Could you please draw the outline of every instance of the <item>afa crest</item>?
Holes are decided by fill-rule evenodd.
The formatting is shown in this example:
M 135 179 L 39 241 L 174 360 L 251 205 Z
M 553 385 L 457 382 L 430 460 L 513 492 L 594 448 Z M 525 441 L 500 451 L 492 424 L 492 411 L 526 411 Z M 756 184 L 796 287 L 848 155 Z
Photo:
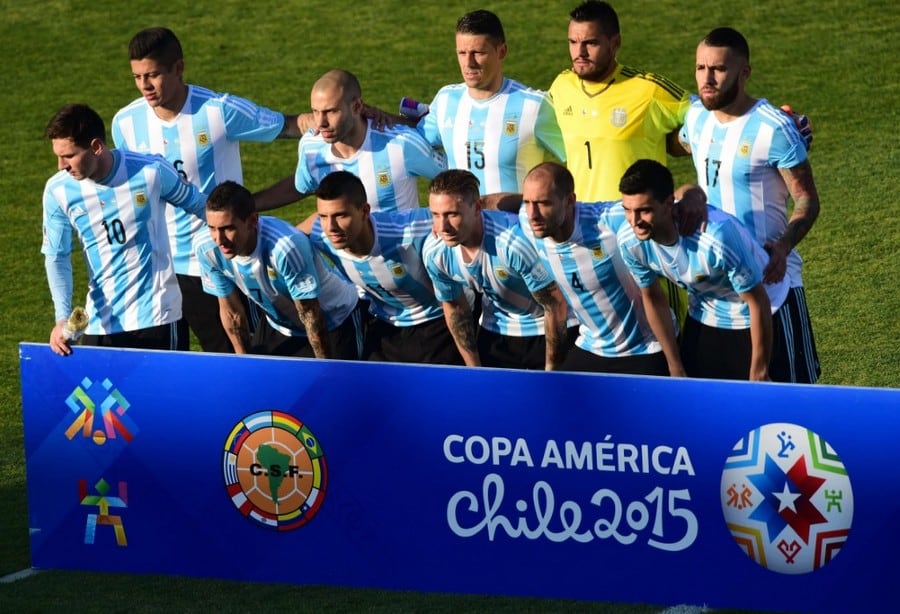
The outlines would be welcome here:
M 200 131 L 196 136 L 197 140 L 197 144 L 202 147 L 208 146 L 211 142 L 209 134 L 205 131 Z
M 267 273 L 268 277 L 272 280 L 278 279 L 278 275 L 276 270 L 270 267 L 267 267 Z
M 517 123 L 516 119 L 506 120 L 504 127 L 504 132 L 506 136 L 514 136 L 517 132 Z
M 134 194 L 134 201 L 137 206 L 144 206 L 147 204 L 148 200 L 145 192 L 139 191 Z
M 390 269 L 393 276 L 399 278 L 404 276 L 406 271 L 403 265 L 399 263 L 391 265 Z
M 750 155 L 751 147 L 749 143 L 744 142 L 740 144 L 739 151 L 739 155 L 742 157 L 746 157 Z
M 603 259 L 605 256 L 604 252 L 603 252 L 602 248 L 596 247 L 596 248 L 591 249 L 593 258 L 597 260 Z
M 504 269 L 500 268 L 496 268 L 495 273 L 498 279 L 506 281 L 509 277 L 509 273 Z
M 620 128 L 625 126 L 627 122 L 627 113 L 626 109 L 622 108 L 615 108 L 612 112 L 610 117 L 610 121 L 613 126 Z
M 381 171 L 377 173 L 376 181 L 379 186 L 386 186 L 390 185 L 390 174 L 386 171 Z

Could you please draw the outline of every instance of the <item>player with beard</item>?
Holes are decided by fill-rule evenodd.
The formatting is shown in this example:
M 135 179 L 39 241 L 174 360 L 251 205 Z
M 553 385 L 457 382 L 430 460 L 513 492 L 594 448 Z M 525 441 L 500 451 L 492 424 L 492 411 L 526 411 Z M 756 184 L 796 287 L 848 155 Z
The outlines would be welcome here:
M 791 288 L 785 306 L 775 314 L 773 356 L 788 357 L 771 365 L 770 376 L 775 381 L 810 383 L 817 381 L 820 371 L 801 275 L 802 261 L 795 248 L 810 230 L 819 213 L 819 199 L 807 153 L 807 143 L 792 119 L 766 100 L 750 96 L 745 90 L 751 71 L 749 46 L 745 38 L 733 28 L 716 28 L 698 44 L 696 55 L 696 78 L 699 97 L 694 98 L 679 136 L 684 149 L 692 154 L 699 184 L 707 193 L 709 200 L 741 220 L 769 254 L 770 260 L 764 271 L 764 282 L 773 284 L 788 276 Z M 788 198 L 793 200 L 793 209 L 788 217 Z

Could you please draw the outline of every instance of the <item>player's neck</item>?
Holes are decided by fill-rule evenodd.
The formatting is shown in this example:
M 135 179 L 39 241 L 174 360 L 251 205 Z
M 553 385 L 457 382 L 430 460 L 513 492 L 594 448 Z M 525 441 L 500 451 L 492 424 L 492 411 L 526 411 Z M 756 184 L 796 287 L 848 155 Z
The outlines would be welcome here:
M 483 241 L 484 231 L 483 222 L 479 228 L 475 229 L 470 237 L 464 243 L 460 243 L 460 247 L 464 262 L 469 263 L 473 262 L 476 258 L 481 250 Z
M 361 116 L 354 126 L 354 130 L 343 141 L 337 141 L 332 144 L 332 150 L 335 155 L 344 159 L 349 158 L 356 154 L 365 142 L 368 128 L 368 121 Z
M 652 240 L 661 245 L 668 247 L 674 246 L 678 241 L 679 235 L 674 220 L 673 220 L 668 224 L 658 225 L 653 231 Z
M 188 95 L 188 85 L 182 84 L 177 96 L 170 102 L 159 105 L 153 109 L 155 114 L 163 121 L 170 121 L 176 118 L 181 112 L 186 102 Z
M 745 93 L 740 93 L 732 103 L 720 109 L 714 111 L 716 118 L 722 123 L 727 123 L 743 116 L 756 104 L 757 99 L 750 96 Z

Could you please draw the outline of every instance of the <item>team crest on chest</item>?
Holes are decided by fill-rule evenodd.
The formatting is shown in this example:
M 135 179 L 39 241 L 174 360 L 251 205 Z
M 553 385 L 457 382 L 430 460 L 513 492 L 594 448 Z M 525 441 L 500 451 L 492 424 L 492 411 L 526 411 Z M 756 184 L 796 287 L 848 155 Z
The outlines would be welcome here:
M 400 263 L 395 263 L 390 266 L 391 272 L 393 276 L 399 278 L 404 276 L 406 272 L 404 266 Z
M 137 206 L 145 206 L 148 202 L 147 198 L 146 193 L 142 191 L 139 191 L 134 194 L 134 201 Z
M 506 136 L 514 136 L 517 132 L 518 123 L 516 119 L 509 119 L 505 121 L 504 132 Z
M 378 171 L 376 178 L 377 184 L 380 186 L 386 186 L 390 185 L 390 176 L 388 171 Z
M 505 281 L 509 278 L 509 274 L 508 273 L 505 269 L 499 268 L 495 268 L 495 273 L 498 279 Z
M 276 270 L 270 267 L 267 267 L 267 273 L 268 277 L 272 280 L 278 279 L 278 275 Z
M 594 259 L 598 260 L 602 259 L 606 256 L 605 255 L 602 248 L 596 247 L 598 248 L 592 248 L 592 255 Z
M 197 144 L 202 147 L 208 146 L 210 143 L 210 137 L 207 131 L 202 131 L 196 134 Z
M 627 122 L 627 113 L 626 109 L 622 108 L 615 108 L 612 112 L 610 117 L 610 121 L 613 126 L 620 128 L 625 126 Z
M 740 144 L 739 153 L 740 157 L 747 157 L 750 155 L 751 147 L 750 143 L 745 142 Z

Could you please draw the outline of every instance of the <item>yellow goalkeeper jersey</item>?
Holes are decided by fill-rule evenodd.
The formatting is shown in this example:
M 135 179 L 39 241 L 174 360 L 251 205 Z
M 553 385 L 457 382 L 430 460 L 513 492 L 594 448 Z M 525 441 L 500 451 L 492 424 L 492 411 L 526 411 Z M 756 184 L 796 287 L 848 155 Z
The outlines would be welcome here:
M 636 160 L 647 158 L 666 164 L 666 135 L 681 126 L 690 102 L 686 91 L 664 77 L 618 64 L 613 76 L 601 83 L 587 83 L 569 69 L 559 74 L 549 89 L 549 94 L 564 141 L 568 168 L 574 176 L 576 198 L 580 201 L 619 200 L 618 183 L 626 169 Z

